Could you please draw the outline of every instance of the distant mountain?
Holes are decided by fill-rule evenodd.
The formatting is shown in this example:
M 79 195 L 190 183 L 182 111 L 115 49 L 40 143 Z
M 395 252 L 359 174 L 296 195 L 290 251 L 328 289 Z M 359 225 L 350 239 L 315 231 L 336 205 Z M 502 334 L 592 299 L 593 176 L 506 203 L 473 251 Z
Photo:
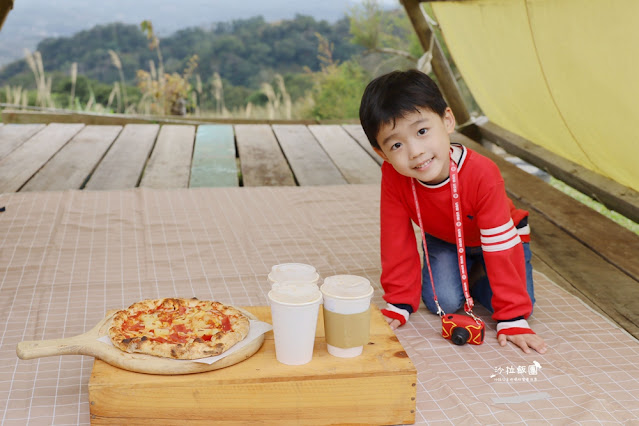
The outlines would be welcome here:
M 275 74 L 303 73 L 304 69 L 319 70 L 317 33 L 326 39 L 333 45 L 333 59 L 342 63 L 364 49 L 350 42 L 349 20 L 345 17 L 333 23 L 318 21 L 311 17 L 298 15 L 294 18 L 270 23 L 259 17 L 218 24 L 209 29 L 194 27 L 181 30 L 166 37 L 160 37 L 160 46 L 166 73 L 182 73 L 192 55 L 199 57 L 196 72 L 206 84 L 216 72 L 232 85 L 256 89 L 262 82 L 271 80 Z M 149 61 L 158 62 L 156 52 L 150 50 L 145 36 L 138 25 L 117 23 L 97 26 L 91 29 L 79 32 L 70 37 L 47 38 L 39 42 L 37 48 L 41 55 L 45 73 L 57 75 L 56 81 L 67 77 L 73 63 L 77 63 L 78 75 L 107 84 L 119 80 L 119 74 L 109 54 L 109 49 L 117 52 L 122 65 L 124 77 L 130 85 L 135 85 L 137 70 L 149 70 Z M 33 76 L 24 59 L 18 59 L 0 68 L 0 88 L 9 85 L 31 88 L 34 84 Z
M 97 25 L 118 22 L 128 24 L 138 24 L 144 20 L 151 20 L 158 35 L 167 36 L 181 29 L 192 27 L 210 28 L 212 24 L 216 23 L 261 16 L 268 22 L 294 18 L 298 14 L 311 16 L 318 20 L 325 20 L 335 22 L 344 16 L 348 9 L 363 0 L 333 0 L 311 1 L 285 0 L 248 0 L 238 1 L 216 0 L 107 0 L 97 1 L 75 0 L 17 0 L 0 33 L 0 67 L 18 58 L 22 58 L 24 49 L 34 50 L 38 42 L 47 37 L 69 36 L 83 30 L 87 30 Z M 398 0 L 382 0 L 382 4 L 398 6 Z

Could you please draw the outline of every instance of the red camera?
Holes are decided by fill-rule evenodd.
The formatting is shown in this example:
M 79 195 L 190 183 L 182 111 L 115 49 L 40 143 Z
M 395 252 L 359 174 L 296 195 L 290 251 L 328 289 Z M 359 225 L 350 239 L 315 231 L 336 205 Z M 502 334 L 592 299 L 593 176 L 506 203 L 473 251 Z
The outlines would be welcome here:
M 482 320 L 478 318 L 476 319 L 468 315 L 451 314 L 441 316 L 442 324 L 442 334 L 444 338 L 449 339 L 456 345 L 461 345 L 468 343 L 478 345 L 483 343 L 485 334 L 485 326 Z

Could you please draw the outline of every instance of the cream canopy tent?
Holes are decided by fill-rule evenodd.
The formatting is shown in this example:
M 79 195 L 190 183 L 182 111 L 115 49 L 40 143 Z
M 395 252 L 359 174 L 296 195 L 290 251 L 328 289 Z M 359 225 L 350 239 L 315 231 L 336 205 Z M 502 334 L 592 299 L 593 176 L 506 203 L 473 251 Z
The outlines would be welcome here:
M 639 174 L 637 164 L 639 153 L 639 59 L 639 3 L 635 0 L 489 0 L 461 2 L 435 2 L 433 8 L 453 57 L 479 105 L 491 121 L 593 171 L 606 176 L 635 190 L 639 190 Z
M 480 107 L 490 122 L 533 143 L 523 145 L 522 152 L 541 148 L 539 157 L 552 156 L 569 161 L 564 169 L 565 176 L 587 174 L 590 178 L 590 193 L 595 193 L 597 185 L 602 199 L 611 194 L 613 208 L 636 220 L 639 215 L 639 168 L 636 164 L 639 157 L 639 42 L 639 1 L 632 0 L 458 0 L 429 2 L 452 57 Z M 428 46 L 430 28 L 419 6 L 422 0 L 402 0 L 423 45 Z M 440 83 L 446 96 L 455 112 L 455 84 L 435 65 L 438 55 L 434 53 L 433 68 Z

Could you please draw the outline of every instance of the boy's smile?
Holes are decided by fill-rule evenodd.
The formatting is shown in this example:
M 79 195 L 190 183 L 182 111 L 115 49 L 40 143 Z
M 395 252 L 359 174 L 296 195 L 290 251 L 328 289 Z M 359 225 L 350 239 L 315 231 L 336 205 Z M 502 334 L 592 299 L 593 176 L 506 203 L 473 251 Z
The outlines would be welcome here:
M 443 118 L 426 108 L 419 108 L 418 110 L 396 119 L 394 125 L 390 123 L 382 125 L 377 136 L 377 140 L 381 148 L 374 148 L 378 155 L 391 164 L 397 172 L 405 176 L 416 178 L 425 183 L 436 184 L 441 182 L 448 178 L 450 157 L 450 143 L 449 134 L 453 132 L 455 127 L 455 121 L 451 108 L 446 108 Z

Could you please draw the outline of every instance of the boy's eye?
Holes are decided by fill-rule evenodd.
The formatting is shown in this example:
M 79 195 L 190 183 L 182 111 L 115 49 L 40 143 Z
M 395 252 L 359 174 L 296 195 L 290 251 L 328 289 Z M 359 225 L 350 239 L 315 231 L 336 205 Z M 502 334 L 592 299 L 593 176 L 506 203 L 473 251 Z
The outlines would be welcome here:
M 423 128 L 421 129 L 419 129 L 418 132 L 419 135 L 423 135 L 427 133 L 427 129 Z
M 395 150 L 401 147 L 402 144 L 398 142 L 396 143 L 391 146 L 391 150 Z

